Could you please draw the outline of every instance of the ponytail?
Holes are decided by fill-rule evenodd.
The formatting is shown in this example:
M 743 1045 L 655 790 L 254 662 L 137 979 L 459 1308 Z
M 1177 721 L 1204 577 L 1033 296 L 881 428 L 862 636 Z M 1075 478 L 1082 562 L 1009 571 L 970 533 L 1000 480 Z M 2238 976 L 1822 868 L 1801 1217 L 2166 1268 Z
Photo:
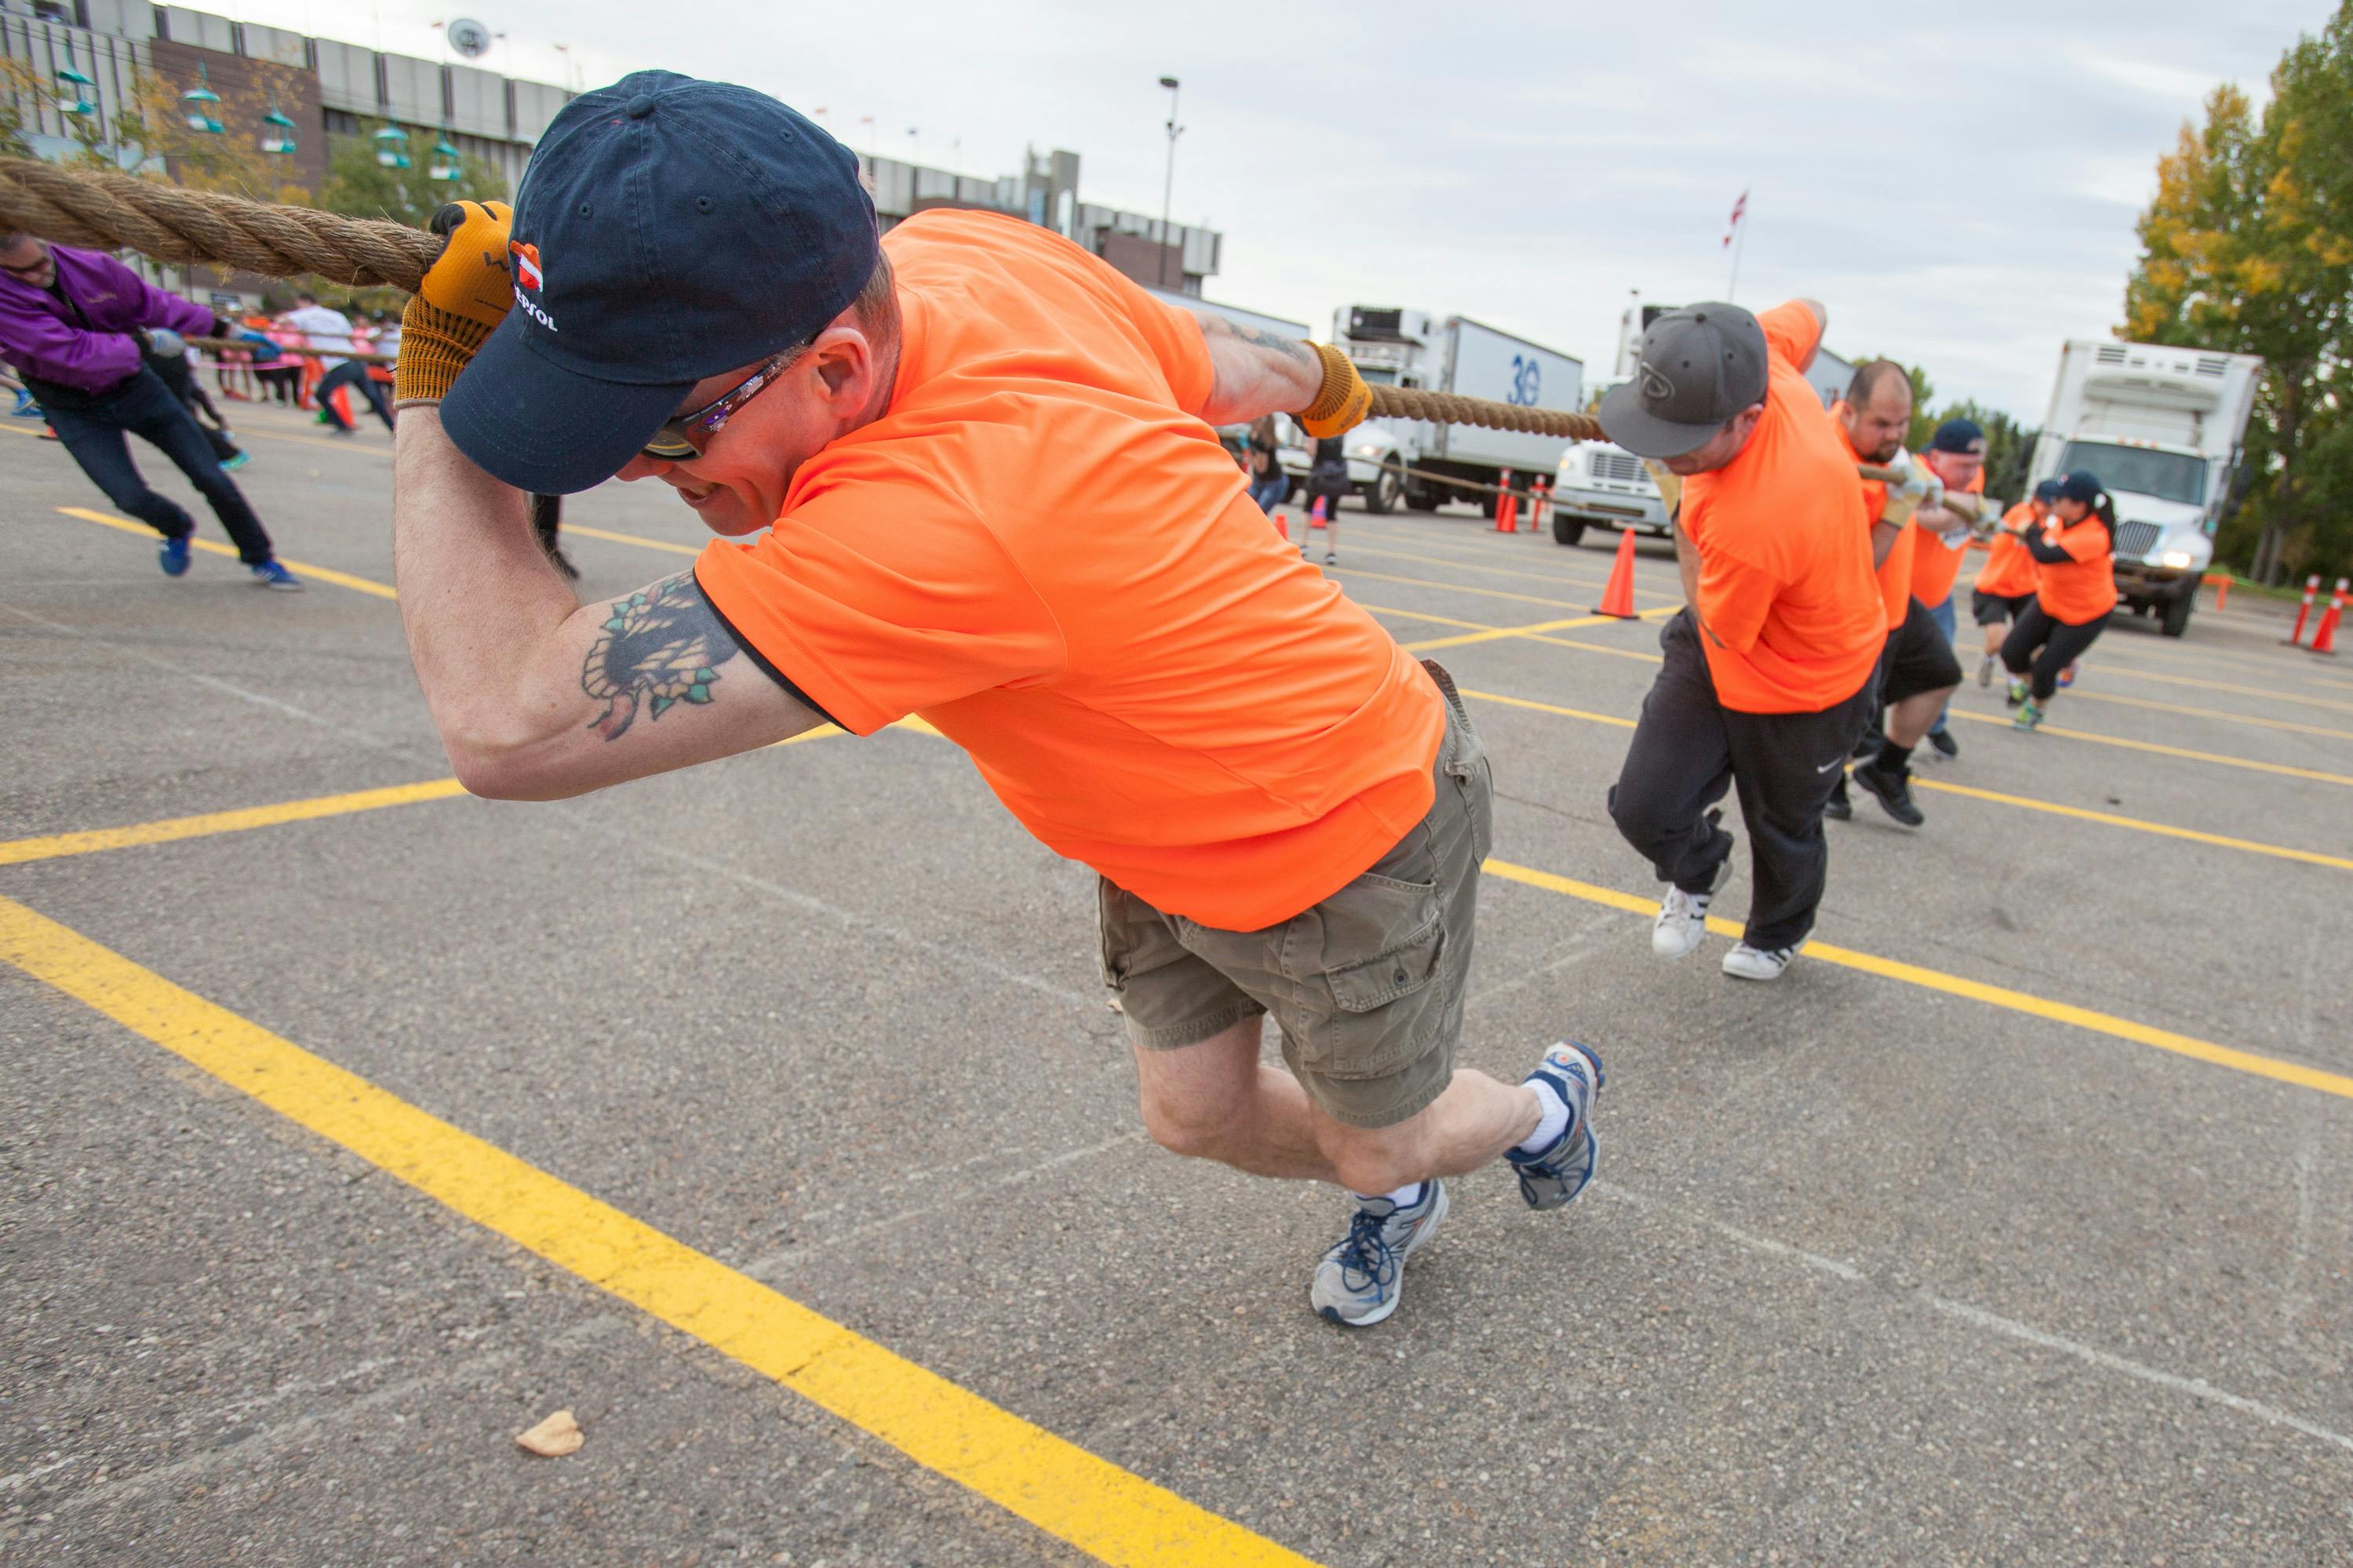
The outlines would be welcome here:
M 2112 497 L 2104 489 L 2093 503 L 2089 515 L 2097 520 L 2107 532 L 2112 550 L 2118 522 Z

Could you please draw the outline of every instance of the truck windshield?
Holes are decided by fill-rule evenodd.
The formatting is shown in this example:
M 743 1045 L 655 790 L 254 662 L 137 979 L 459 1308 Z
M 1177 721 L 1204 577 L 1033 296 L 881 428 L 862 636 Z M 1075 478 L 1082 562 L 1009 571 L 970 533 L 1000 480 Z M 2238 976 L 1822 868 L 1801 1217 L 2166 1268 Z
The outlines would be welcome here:
M 2063 458 L 2063 472 L 2088 468 L 2110 492 L 2122 491 L 2194 506 L 2205 503 L 2206 462 L 2203 458 L 2104 442 L 2077 440 L 2067 443 Z

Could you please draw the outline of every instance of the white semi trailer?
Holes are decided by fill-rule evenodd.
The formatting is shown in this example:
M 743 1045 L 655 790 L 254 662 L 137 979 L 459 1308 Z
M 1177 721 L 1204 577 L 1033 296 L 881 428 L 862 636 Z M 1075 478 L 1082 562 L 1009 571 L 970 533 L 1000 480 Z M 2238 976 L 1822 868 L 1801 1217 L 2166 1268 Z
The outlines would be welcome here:
M 1333 339 L 1368 383 L 1448 393 L 1519 405 L 1574 411 L 1582 407 L 1582 363 L 1575 357 L 1466 319 L 1396 307 L 1350 305 L 1335 310 Z M 1350 484 L 1373 512 L 1387 512 L 1401 503 L 1423 510 L 1451 499 L 1474 500 L 1492 512 L 1493 497 L 1448 486 L 1428 475 L 1495 484 L 1507 468 L 1518 484 L 1554 472 L 1567 439 L 1435 422 L 1377 418 L 1358 426 L 1346 436 Z M 1303 477 L 1307 453 L 1298 448 L 1285 453 L 1286 465 Z
M 2071 340 L 2064 343 L 2050 410 L 2036 445 L 2030 484 L 2077 468 L 2095 473 L 2116 504 L 2115 572 L 2119 595 L 2136 614 L 2159 613 L 2165 636 L 2180 637 L 2189 625 L 2200 581 L 2212 559 L 2212 537 L 2232 491 L 2263 363 L 2258 356 L 2097 340 Z

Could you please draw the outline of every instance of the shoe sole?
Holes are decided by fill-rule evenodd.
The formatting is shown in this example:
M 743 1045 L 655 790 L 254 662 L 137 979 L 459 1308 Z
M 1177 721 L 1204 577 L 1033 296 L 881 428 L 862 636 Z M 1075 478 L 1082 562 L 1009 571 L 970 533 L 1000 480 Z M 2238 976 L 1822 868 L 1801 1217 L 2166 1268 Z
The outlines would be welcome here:
M 1788 972 L 1788 965 L 1785 965 L 1768 973 L 1751 973 L 1727 966 L 1722 967 L 1722 973 L 1727 977 L 1756 984 L 1766 984 L 1778 980 Z
M 1414 1236 L 1397 1255 L 1400 1281 L 1405 1262 L 1424 1245 L 1446 1216 L 1451 1207 L 1451 1198 L 1441 1178 L 1430 1178 L 1440 1183 L 1431 1215 L 1416 1230 Z M 1325 1321 L 1345 1328 L 1360 1328 L 1373 1326 L 1385 1321 L 1394 1313 L 1402 1301 L 1402 1285 L 1388 1300 L 1364 1317 L 1352 1319 L 1342 1316 L 1336 1309 L 1328 1306 L 1315 1309 L 1318 1315 Z

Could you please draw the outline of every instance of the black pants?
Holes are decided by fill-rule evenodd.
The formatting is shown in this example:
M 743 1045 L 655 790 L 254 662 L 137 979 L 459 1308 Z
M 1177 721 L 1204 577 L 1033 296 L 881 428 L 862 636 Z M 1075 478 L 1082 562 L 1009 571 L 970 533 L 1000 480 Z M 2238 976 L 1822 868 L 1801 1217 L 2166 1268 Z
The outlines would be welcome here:
M 368 377 L 366 365 L 357 361 L 347 360 L 324 374 L 314 390 L 314 395 L 330 422 L 338 428 L 351 428 L 337 412 L 331 399 L 332 394 L 340 387 L 352 386 L 362 394 L 389 431 L 395 426 L 393 417 L 379 386 Z
M 211 414 L 216 430 L 198 419 L 197 425 L 218 461 L 226 462 L 238 455 L 240 449 L 225 435 L 225 423 L 196 382 L 185 356 L 147 356 L 146 364 L 194 416 L 201 409 Z
M 2031 678 L 2031 694 L 2038 704 L 2048 701 L 2055 691 L 2059 676 L 2095 641 L 2106 624 L 2106 616 L 2075 626 L 2053 618 L 2037 601 L 2024 606 L 2002 644 L 2001 659 L 2013 678 Z
M 260 384 L 263 395 L 258 401 L 274 400 L 280 404 L 290 405 L 296 402 L 301 373 L 300 365 L 259 364 L 253 367 L 253 374 Z
M 187 537 L 195 522 L 181 506 L 150 489 L 140 476 L 128 447 L 127 434 L 137 433 L 170 458 L 210 504 L 246 564 L 255 564 L 273 558 L 271 540 L 236 484 L 223 470 L 195 418 L 151 370 L 144 370 L 123 389 L 88 412 L 47 408 L 48 422 L 80 467 L 117 507 L 146 522 L 169 540 Z
M 1661 638 L 1664 662 L 1645 700 L 1633 741 L 1607 801 L 1609 812 L 1625 839 L 1652 863 L 1658 879 L 1694 893 L 1706 891 L 1733 845 L 1732 835 L 1710 822 L 1707 811 L 1735 787 L 1750 835 L 1754 883 L 1746 941 L 1762 949 L 1795 948 L 1810 931 L 1826 883 L 1828 856 L 1821 811 L 1873 705 L 1875 681 L 1868 679 L 1844 700 L 1816 712 L 1750 713 L 1726 710 L 1718 700 L 1687 610 L 1669 620 Z

